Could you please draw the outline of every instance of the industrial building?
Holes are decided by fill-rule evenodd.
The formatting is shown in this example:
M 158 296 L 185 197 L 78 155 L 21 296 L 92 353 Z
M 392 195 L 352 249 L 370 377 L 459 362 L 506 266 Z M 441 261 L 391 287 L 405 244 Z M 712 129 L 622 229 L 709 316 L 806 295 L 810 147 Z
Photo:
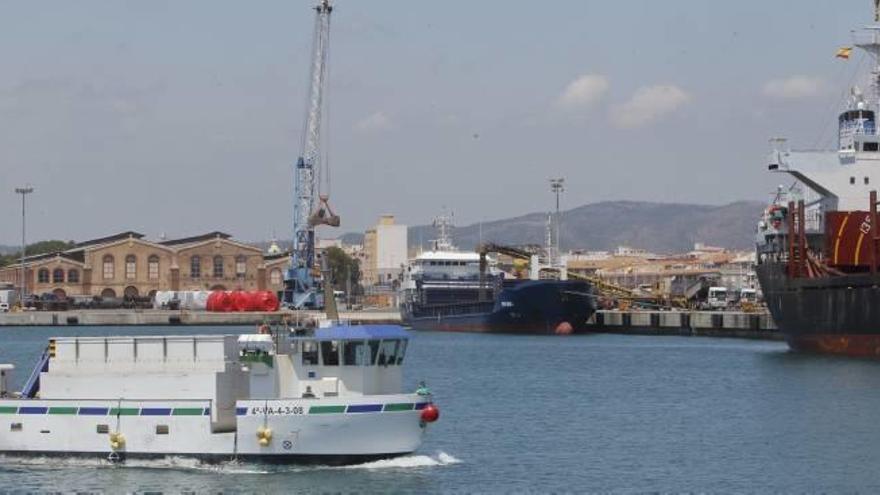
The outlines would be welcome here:
M 364 263 L 362 267 L 362 281 L 365 286 L 389 286 L 399 279 L 408 260 L 407 243 L 407 226 L 395 223 L 394 215 L 384 215 L 379 218 L 379 223 L 366 231 L 364 238 Z

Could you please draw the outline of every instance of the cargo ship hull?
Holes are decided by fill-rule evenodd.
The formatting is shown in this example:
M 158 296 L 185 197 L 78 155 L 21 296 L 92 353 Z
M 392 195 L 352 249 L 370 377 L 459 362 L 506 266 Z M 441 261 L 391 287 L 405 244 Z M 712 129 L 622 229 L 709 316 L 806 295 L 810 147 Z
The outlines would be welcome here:
M 855 357 L 880 357 L 880 277 L 867 274 L 854 274 L 822 278 L 791 278 L 786 275 L 786 264 L 768 262 L 757 266 L 757 274 L 763 289 L 765 300 L 777 326 L 791 348 L 798 351 L 843 355 Z
M 469 332 L 483 332 L 537 334 L 564 334 L 586 332 L 587 322 L 596 310 L 589 282 L 540 280 L 535 281 L 524 281 L 504 287 L 499 291 L 493 301 L 481 302 L 477 299 L 452 301 L 440 304 L 413 304 L 404 306 L 402 311 L 403 323 L 419 330 Z

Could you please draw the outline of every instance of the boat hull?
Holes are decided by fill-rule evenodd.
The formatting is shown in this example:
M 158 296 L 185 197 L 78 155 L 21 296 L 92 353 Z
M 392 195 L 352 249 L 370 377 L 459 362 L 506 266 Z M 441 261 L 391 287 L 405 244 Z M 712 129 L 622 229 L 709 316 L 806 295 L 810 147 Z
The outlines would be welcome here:
M 791 278 L 787 276 L 785 263 L 766 262 L 757 267 L 757 272 L 767 304 L 777 326 L 792 349 L 798 351 L 859 357 L 880 357 L 880 278 L 866 274 L 860 274 L 815 278 Z
M 230 412 L 232 423 L 225 424 L 208 401 L 194 401 L 0 400 L 0 454 L 18 456 L 71 456 L 118 460 L 140 458 L 153 459 L 171 456 L 191 457 L 210 461 L 243 460 L 273 463 L 351 464 L 409 454 L 419 447 L 427 425 L 421 421 L 421 414 L 430 399 L 414 394 L 373 396 L 355 400 L 334 398 L 283 400 L 249 400 L 236 402 Z M 271 430 L 270 441 L 260 444 L 260 433 Z M 125 437 L 121 444 L 113 445 L 114 432 Z

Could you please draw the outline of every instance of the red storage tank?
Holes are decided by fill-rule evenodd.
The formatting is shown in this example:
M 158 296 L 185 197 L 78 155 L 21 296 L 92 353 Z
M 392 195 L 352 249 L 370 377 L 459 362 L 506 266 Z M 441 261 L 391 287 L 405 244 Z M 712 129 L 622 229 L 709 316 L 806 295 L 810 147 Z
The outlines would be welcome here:
M 213 291 L 208 297 L 206 307 L 206 311 L 221 312 L 226 312 L 230 311 L 230 296 L 226 291 Z
M 265 311 L 269 312 L 278 311 L 280 303 L 276 295 L 270 291 L 258 291 L 253 294 L 254 311 Z
M 243 291 L 232 291 L 229 296 L 230 298 L 229 311 L 240 312 L 248 311 L 250 307 L 250 297 L 248 293 Z

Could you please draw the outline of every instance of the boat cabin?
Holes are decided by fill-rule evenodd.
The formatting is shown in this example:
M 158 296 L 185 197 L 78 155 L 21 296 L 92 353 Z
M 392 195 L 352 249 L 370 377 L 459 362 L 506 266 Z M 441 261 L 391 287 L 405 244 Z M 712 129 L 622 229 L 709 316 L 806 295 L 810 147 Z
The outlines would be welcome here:
M 250 398 L 254 399 L 283 397 L 290 398 L 313 398 L 340 397 L 395 393 L 401 389 L 402 371 L 409 335 L 402 327 L 391 325 L 372 325 L 368 326 L 334 326 L 316 329 L 309 334 L 292 336 L 276 347 L 269 335 L 241 337 L 268 337 L 270 341 L 261 352 L 263 357 L 254 356 L 255 347 L 253 342 L 242 346 L 242 361 L 249 362 Z

